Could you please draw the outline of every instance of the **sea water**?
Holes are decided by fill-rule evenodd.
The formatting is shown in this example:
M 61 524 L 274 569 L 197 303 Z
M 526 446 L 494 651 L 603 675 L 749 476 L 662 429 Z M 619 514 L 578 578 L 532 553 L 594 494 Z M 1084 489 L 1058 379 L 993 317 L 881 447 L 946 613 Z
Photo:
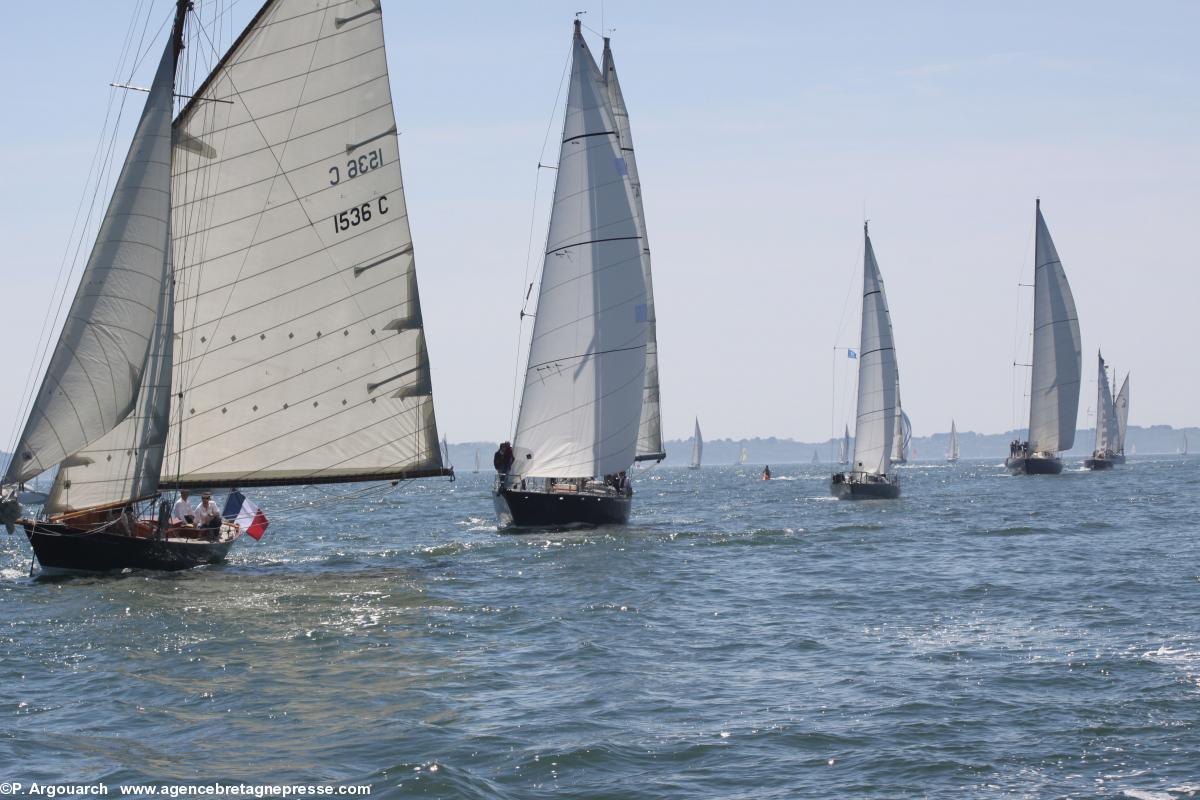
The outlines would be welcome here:
M 486 473 L 402 484 L 384 494 L 337 499 L 352 486 L 253 491 L 272 523 L 263 541 L 239 540 L 226 564 L 183 572 L 61 578 L 29 577 L 31 551 L 20 534 L 4 541 L 0 567 L 0 779 L 28 782 L 371 784 L 373 797 L 527 798 L 1051 797 L 1182 797 L 1200 789 L 1200 459 L 1146 457 L 1106 473 L 1086 473 L 1076 461 L 1057 477 L 1009 477 L 998 460 L 903 466 L 901 500 L 851 503 L 830 499 L 830 466 L 773 464 L 774 481 L 759 480 L 760 466 L 650 469 L 635 476 L 634 518 L 629 526 L 508 536 L 497 532 Z

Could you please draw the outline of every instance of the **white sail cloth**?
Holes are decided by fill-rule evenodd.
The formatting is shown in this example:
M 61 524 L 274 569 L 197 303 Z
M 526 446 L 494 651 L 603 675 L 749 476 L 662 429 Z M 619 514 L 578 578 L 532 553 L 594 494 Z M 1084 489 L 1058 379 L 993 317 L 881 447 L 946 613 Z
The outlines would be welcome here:
M 27 480 L 101 439 L 134 411 L 158 319 L 158 309 L 169 250 L 171 127 L 174 78 L 174 51 L 168 44 L 158 66 L 143 111 L 68 315 L 5 477 L 5 485 Z
M 1039 201 L 1036 213 L 1035 279 L 1034 321 L 1029 440 L 1029 451 L 1053 453 L 1070 449 L 1074 443 L 1081 379 L 1082 357 L 1079 325 L 1073 296 L 1059 257 L 1041 212 Z
M 631 133 L 629 115 L 616 71 L 609 40 L 605 37 L 604 44 L 602 73 L 619 140 L 620 149 L 631 185 L 639 234 L 642 238 L 641 258 L 646 288 L 647 327 L 645 380 L 637 449 L 637 460 L 662 459 L 665 455 L 662 434 L 656 328 L 656 311 L 654 302 L 651 260 L 639 173 Z
M 266 4 L 178 118 L 175 169 L 176 348 L 173 381 L 177 393 L 163 479 L 184 485 L 244 485 L 411 477 L 442 472 L 411 238 L 404 194 L 379 3 L 372 0 L 278 0 Z
M 551 219 L 514 446 L 516 476 L 567 477 L 603 476 L 629 469 L 636 455 L 644 392 L 648 313 L 641 238 L 629 178 L 602 78 L 576 24 L 569 89 Z
M 1115 401 L 1118 430 L 1115 451 L 1124 454 L 1128 417 L 1130 392 L 1129 383 L 1129 375 L 1127 374 Z
M 868 234 L 865 238 L 863 297 L 860 343 L 856 425 L 852 474 L 884 475 L 888 472 L 896 419 L 898 377 L 891 324 L 883 285 L 870 239 Z
M 955 423 L 953 419 L 950 431 L 950 442 L 947 457 L 951 460 L 957 460 L 959 457 L 959 442 Z
M 1117 452 L 1120 435 L 1118 429 L 1118 417 L 1116 412 L 1103 357 L 1098 355 L 1097 400 L 1094 453 L 1101 456 L 1107 452 Z
M 703 441 L 697 417 L 695 424 L 692 453 L 690 467 L 697 468 L 701 466 L 703 447 Z

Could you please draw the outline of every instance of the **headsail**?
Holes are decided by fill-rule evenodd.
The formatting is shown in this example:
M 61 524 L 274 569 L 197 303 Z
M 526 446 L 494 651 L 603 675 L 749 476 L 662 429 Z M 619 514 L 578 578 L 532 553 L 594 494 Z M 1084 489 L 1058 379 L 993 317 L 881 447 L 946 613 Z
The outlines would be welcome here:
M 1074 300 L 1060 260 L 1041 212 L 1039 200 L 1036 212 L 1035 287 L 1031 397 L 1029 425 L 1029 452 L 1056 452 L 1069 450 L 1074 442 L 1081 378 L 1081 347 L 1080 332 Z
M 5 485 L 25 481 L 96 443 L 135 411 L 159 321 L 157 314 L 170 246 L 171 126 L 175 68 L 175 42 L 168 44 L 158 65 L 144 109 L 57 344 L 4 479 Z
M 662 460 L 666 455 L 662 437 L 656 329 L 656 313 L 653 296 L 651 261 L 639 174 L 631 134 L 629 115 L 619 83 L 608 37 L 604 41 L 602 73 L 619 140 L 620 151 L 631 185 L 638 229 L 641 240 L 641 260 L 646 288 L 646 360 L 642 412 L 638 435 L 637 460 Z
M 695 424 L 692 453 L 690 467 L 697 468 L 701 466 L 703 447 L 703 441 L 698 421 L 696 417 Z
M 648 314 L 646 284 L 641 259 L 642 243 L 628 174 L 604 83 L 576 22 L 572 67 L 551 219 L 514 446 L 516 461 L 513 472 L 521 476 L 582 477 L 609 475 L 628 469 L 636 455 L 644 392 Z
M 178 117 L 175 168 L 176 351 L 173 381 L 176 394 L 163 481 L 185 486 L 238 486 L 387 479 L 445 474 L 434 418 L 431 382 L 385 52 L 381 9 L 378 0 L 273 0 L 265 4 Z
M 896 418 L 898 375 L 889 312 L 872 244 L 864 225 L 865 245 L 864 272 L 857 403 L 857 416 L 852 473 L 883 475 L 888 472 Z
M 1129 407 L 1129 375 L 1127 374 L 1115 401 L 1118 431 L 1115 451 L 1124 455 Z

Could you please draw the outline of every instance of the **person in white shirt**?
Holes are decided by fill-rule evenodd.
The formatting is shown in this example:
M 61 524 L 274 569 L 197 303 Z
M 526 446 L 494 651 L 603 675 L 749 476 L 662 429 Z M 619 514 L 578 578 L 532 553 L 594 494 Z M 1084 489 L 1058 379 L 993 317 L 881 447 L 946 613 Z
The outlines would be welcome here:
M 173 524 L 194 524 L 194 510 L 188 499 L 190 493 L 185 489 L 181 489 L 179 498 L 174 505 L 171 516 Z
M 219 529 L 221 522 L 221 511 L 211 499 L 211 494 L 207 492 L 202 494 L 202 502 L 195 512 L 196 526 L 202 528 Z

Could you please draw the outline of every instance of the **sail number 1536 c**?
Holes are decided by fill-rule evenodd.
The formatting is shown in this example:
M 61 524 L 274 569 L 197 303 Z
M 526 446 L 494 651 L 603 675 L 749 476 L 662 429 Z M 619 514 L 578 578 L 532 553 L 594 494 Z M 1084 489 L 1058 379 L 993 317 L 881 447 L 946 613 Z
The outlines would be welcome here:
M 336 233 L 344 232 L 350 228 L 369 221 L 375 213 L 383 215 L 388 213 L 389 207 L 386 195 L 380 195 L 375 201 L 363 203 L 341 212 L 332 217 L 334 228 Z

